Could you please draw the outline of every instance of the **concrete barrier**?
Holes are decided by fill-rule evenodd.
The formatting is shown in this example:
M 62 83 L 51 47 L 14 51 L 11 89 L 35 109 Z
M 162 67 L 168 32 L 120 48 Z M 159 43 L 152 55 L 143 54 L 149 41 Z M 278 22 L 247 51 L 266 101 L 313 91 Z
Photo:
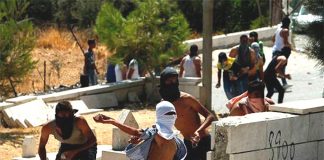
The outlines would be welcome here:
M 231 33 L 225 35 L 221 35 L 213 36 L 212 39 L 213 42 L 212 43 L 213 49 L 228 48 L 239 44 L 239 37 L 244 34 L 248 34 L 253 31 L 255 31 L 259 34 L 258 35 L 259 40 L 270 40 L 271 38 L 274 34 L 278 26 L 277 24 L 276 26 L 259 28 L 254 30 L 243 31 L 239 32 Z M 195 44 L 197 45 L 199 50 L 202 50 L 203 46 L 203 39 L 201 38 L 197 38 L 199 39 L 193 39 L 183 42 L 189 46 Z
M 306 113 L 308 114 L 299 115 L 288 113 L 272 112 L 267 112 L 250 114 L 243 116 L 228 117 L 212 123 L 212 139 L 211 148 L 213 151 L 211 154 L 211 159 L 234 160 L 253 160 L 266 159 L 275 160 L 279 159 L 316 160 L 324 159 L 323 155 L 324 131 L 324 108 L 320 107 L 324 105 L 323 100 L 312 100 L 298 101 L 298 103 L 284 103 L 279 106 L 273 107 L 276 110 L 283 110 L 286 112 L 290 111 L 294 113 L 297 109 L 299 113 Z M 300 107 L 300 103 L 304 105 L 304 107 Z M 294 110 L 292 104 L 296 106 Z

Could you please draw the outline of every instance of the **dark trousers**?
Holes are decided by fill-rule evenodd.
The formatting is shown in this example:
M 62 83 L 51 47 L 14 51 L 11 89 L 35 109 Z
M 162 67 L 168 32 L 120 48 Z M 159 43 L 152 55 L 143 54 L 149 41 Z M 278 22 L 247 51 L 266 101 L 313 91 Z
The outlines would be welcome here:
M 278 56 L 282 53 L 279 51 L 274 51 L 272 54 L 272 59 L 274 56 Z M 281 78 L 282 84 L 283 85 L 287 85 L 287 81 L 286 78 Z M 284 74 L 285 74 L 286 66 L 284 66 L 283 69 L 282 68 Z
M 211 136 L 209 135 L 204 137 L 199 141 L 199 142 L 197 147 L 193 148 L 191 141 L 189 140 L 184 139 L 184 142 L 186 146 L 187 150 L 187 155 L 185 159 L 186 160 L 206 160 L 206 154 L 209 150 L 210 152 L 211 142 Z
M 73 160 L 96 160 L 97 146 L 97 144 L 95 144 L 95 145 L 91 147 L 86 150 L 81 151 L 81 152 L 74 157 Z M 56 160 L 60 160 L 61 154 L 65 152 L 66 151 L 73 150 L 78 148 L 83 144 L 66 144 L 62 143 L 60 147 L 57 155 L 56 156 Z
M 264 77 L 267 90 L 268 90 L 268 92 L 266 96 L 266 97 L 271 98 L 274 93 L 274 88 L 276 88 L 278 92 L 279 96 L 278 94 L 278 103 L 282 103 L 283 102 L 284 94 L 285 90 L 284 89 L 278 80 L 275 75 L 269 75 L 265 74 L 265 77 Z

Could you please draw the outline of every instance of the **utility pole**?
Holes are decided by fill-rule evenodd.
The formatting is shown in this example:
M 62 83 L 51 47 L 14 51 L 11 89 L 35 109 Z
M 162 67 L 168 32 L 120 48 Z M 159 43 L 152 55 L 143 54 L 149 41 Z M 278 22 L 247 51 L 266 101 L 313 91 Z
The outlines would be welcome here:
M 203 85 L 201 93 L 202 103 L 203 101 L 205 105 L 210 111 L 212 108 L 211 104 L 212 102 L 212 65 L 212 39 L 213 19 L 213 1 L 215 0 L 203 0 L 203 63 L 202 67 L 203 74 L 202 79 Z

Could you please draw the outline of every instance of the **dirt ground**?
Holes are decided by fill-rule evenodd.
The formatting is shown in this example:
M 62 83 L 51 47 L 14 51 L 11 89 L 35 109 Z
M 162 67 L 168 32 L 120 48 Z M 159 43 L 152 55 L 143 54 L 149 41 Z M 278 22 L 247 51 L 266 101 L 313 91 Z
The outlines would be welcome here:
M 34 135 L 37 139 L 37 146 L 38 146 L 40 134 L 41 127 L 34 127 L 36 128 L 20 129 L 16 129 L 0 128 L 0 146 L 1 160 L 9 160 L 15 157 L 22 156 L 22 145 L 24 137 L 28 135 Z M 91 118 L 99 113 L 116 118 L 118 117 L 122 110 L 118 109 L 119 110 L 104 111 L 86 115 L 84 115 L 90 127 L 95 129 L 98 145 L 105 144 L 105 145 L 112 144 L 112 125 L 106 124 L 97 123 Z M 150 127 L 150 126 L 155 123 L 155 111 L 153 107 L 139 110 L 131 110 L 141 129 L 142 128 Z M 51 135 L 49 141 L 46 147 L 47 152 L 56 152 L 59 146 L 59 142 L 55 140 Z

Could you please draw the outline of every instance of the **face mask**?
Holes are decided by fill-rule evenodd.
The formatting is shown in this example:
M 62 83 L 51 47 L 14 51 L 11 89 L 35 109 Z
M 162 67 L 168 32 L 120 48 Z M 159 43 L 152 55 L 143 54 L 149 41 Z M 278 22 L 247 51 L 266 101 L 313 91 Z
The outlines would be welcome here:
M 71 136 L 73 129 L 74 116 L 66 117 L 63 118 L 56 115 L 55 114 L 55 119 L 56 125 L 60 128 L 62 133 L 62 137 L 63 139 L 67 139 Z
M 158 115 L 157 120 L 158 134 L 164 138 L 168 140 L 172 139 L 174 137 L 173 133 L 174 133 L 173 129 L 172 129 L 175 123 L 177 116 L 175 115 L 161 115 L 163 116 L 159 116 Z
M 167 101 L 172 102 L 178 99 L 179 97 L 180 99 L 180 91 L 178 85 L 179 84 L 171 84 L 167 85 L 163 86 L 165 87 L 161 87 L 159 91 L 162 98 Z

